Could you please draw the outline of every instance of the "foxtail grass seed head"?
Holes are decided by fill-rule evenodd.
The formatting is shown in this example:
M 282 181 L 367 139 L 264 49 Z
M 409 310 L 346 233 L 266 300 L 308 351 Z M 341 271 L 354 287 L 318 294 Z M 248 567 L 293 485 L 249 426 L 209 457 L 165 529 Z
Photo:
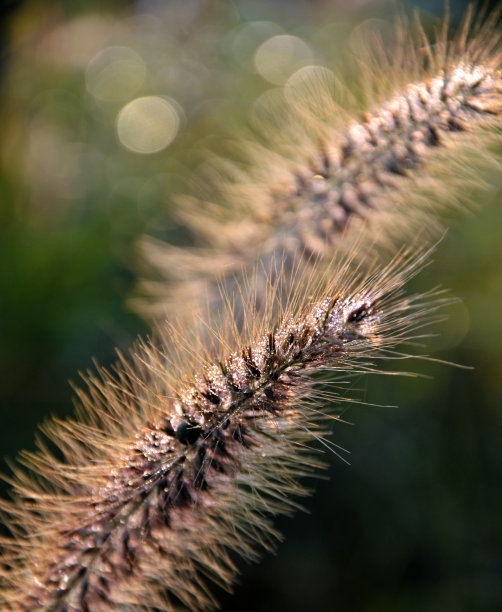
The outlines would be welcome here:
M 331 257 L 334 251 L 353 252 L 354 239 L 381 249 L 394 251 L 418 232 L 428 231 L 434 241 L 441 227 L 440 218 L 445 209 L 458 207 L 467 192 L 482 182 L 476 164 L 498 165 L 489 148 L 499 140 L 502 105 L 502 54 L 499 30 L 495 26 L 497 14 L 476 23 L 470 12 L 458 34 L 451 33 L 446 22 L 434 40 L 428 40 L 419 24 L 412 27 L 400 20 L 395 26 L 395 44 L 372 37 L 359 46 L 358 63 L 352 74 L 359 75 L 360 89 L 318 66 L 304 67 L 295 74 L 280 92 L 274 91 L 261 108 L 272 121 L 265 121 L 266 144 L 240 144 L 248 149 L 250 162 L 248 171 L 227 161 L 215 162 L 213 199 L 184 198 L 180 206 L 182 218 L 196 236 L 200 247 L 192 250 L 171 247 L 147 238 L 142 248 L 149 271 L 141 289 L 144 298 L 135 302 L 141 313 L 149 317 L 162 317 L 200 299 L 207 292 L 213 301 L 219 301 L 218 282 L 232 292 L 260 261 L 266 277 L 269 260 L 301 252 L 305 259 Z M 346 93 L 347 103 L 340 107 L 332 95 L 333 82 Z
M 425 256 L 408 253 L 395 258 L 386 268 L 356 274 L 349 264 L 304 278 L 298 273 L 296 287 L 276 320 L 275 308 L 239 332 L 230 318 L 222 321 L 213 348 L 199 343 L 173 328 L 164 328 L 159 343 L 141 343 L 130 358 L 121 357 L 113 373 L 102 370 L 87 377 L 87 390 L 78 392 L 79 406 L 75 421 L 54 420 L 42 428 L 48 440 L 40 440 L 38 452 L 24 454 L 12 480 L 14 500 L 0 505 L 13 537 L 1 540 L 1 610 L 77 612 L 122 609 L 135 610 L 212 609 L 217 605 L 206 583 L 212 582 L 229 589 L 236 574 L 232 553 L 254 560 L 263 550 L 273 548 L 278 536 L 270 521 L 274 514 L 291 512 L 299 506 L 293 497 L 307 493 L 303 479 L 321 465 L 312 447 L 316 439 L 323 440 L 330 419 L 336 418 L 332 389 L 315 381 L 316 372 L 331 372 L 335 378 L 374 370 L 378 359 L 392 356 L 397 346 L 413 337 L 439 303 L 426 298 L 404 296 L 403 283 L 423 265 Z M 270 300 L 274 300 L 274 287 L 270 287 Z
M 36 453 L 23 453 L 11 479 L 13 500 L 0 502 L 1 517 L 12 536 L 0 539 L 0 609 L 18 612 L 102 612 L 109 610 L 207 610 L 217 607 L 209 583 L 230 589 L 236 575 L 235 552 L 249 560 L 274 547 L 279 536 L 272 524 L 272 516 L 298 509 L 297 497 L 307 493 L 304 480 L 322 465 L 315 450 L 316 440 L 324 444 L 331 420 L 336 419 L 336 392 L 329 384 L 358 373 L 373 372 L 399 353 L 399 347 L 416 339 L 442 300 L 434 295 L 406 297 L 402 287 L 424 264 L 426 253 L 409 248 L 386 264 L 368 264 L 362 252 L 408 243 L 418 226 L 435 224 L 440 212 L 474 176 L 458 170 L 476 148 L 488 159 L 487 151 L 497 129 L 502 108 L 502 73 L 500 39 L 489 19 L 479 26 L 468 17 L 461 33 L 451 40 L 446 27 L 432 45 L 417 25 L 408 43 L 406 26 L 399 26 L 394 56 L 385 58 L 377 43 L 361 64 L 366 102 L 349 110 L 338 107 L 322 85 L 319 71 L 298 73 L 279 95 L 287 127 L 271 146 L 248 145 L 254 169 L 246 172 L 227 164 L 236 181 L 218 185 L 221 202 L 206 205 L 207 216 L 196 203 L 184 202 L 187 223 L 209 247 L 203 252 L 149 246 L 150 258 L 169 285 L 144 285 L 154 312 L 180 311 L 180 304 L 203 302 L 208 286 L 210 316 L 180 327 L 161 322 L 155 341 L 140 343 L 129 357 L 120 356 L 115 369 L 86 376 L 87 389 L 79 391 L 76 419 L 45 423 Z M 349 259 L 335 268 L 332 253 L 350 253 Z M 244 285 L 256 269 L 257 280 Z M 458 169 L 451 184 L 451 167 Z

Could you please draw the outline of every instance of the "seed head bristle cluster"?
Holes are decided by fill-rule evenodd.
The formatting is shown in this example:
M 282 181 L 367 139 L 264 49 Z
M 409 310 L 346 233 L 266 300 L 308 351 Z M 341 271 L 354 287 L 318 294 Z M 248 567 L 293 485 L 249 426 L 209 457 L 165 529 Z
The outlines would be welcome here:
M 469 13 L 460 34 L 451 39 L 445 26 L 434 42 L 427 40 L 419 24 L 414 29 L 400 23 L 396 29 L 397 42 L 386 50 L 375 39 L 359 65 L 363 103 L 354 102 L 352 111 L 337 107 L 321 70 L 312 69 L 280 95 L 276 114 L 285 117 L 279 127 L 267 125 L 265 129 L 270 136 L 268 146 L 248 145 L 251 161 L 249 174 L 225 161 L 214 182 L 222 183 L 222 176 L 233 174 L 231 181 L 215 187 L 214 202 L 186 198 L 180 207 L 184 221 L 207 249 L 176 249 L 145 238 L 143 246 L 151 280 L 156 274 L 160 281 L 143 281 L 143 298 L 136 302 L 142 314 L 161 317 L 189 301 L 195 303 L 208 290 L 210 299 L 219 301 L 218 282 L 223 283 L 231 293 L 260 261 L 267 275 L 267 260 L 301 252 L 305 258 L 330 257 L 337 250 L 353 251 L 353 240 L 366 233 L 366 242 L 381 249 L 399 247 L 418 231 L 440 229 L 439 216 L 449 206 L 458 206 L 463 194 L 481 181 L 472 169 L 481 158 L 487 166 L 490 147 L 500 133 L 500 114 L 502 110 L 502 55 L 498 31 L 495 27 L 496 16 L 476 24 Z
M 313 276 L 295 295 L 274 325 L 273 313 L 250 338 L 228 333 L 232 321 L 224 322 L 221 344 L 211 356 L 201 355 L 200 347 L 186 339 L 177 356 L 171 356 L 173 340 L 181 341 L 171 330 L 159 345 L 141 344 L 131 359 L 121 357 L 115 372 L 89 377 L 87 390 L 79 393 L 80 405 L 77 421 L 53 421 L 43 429 L 57 451 L 56 457 L 49 444 L 40 440 L 40 451 L 22 456 L 26 469 L 17 469 L 13 480 L 14 502 L 2 502 L 3 514 L 15 538 L 2 540 L 0 604 L 3 610 L 77 612 L 122 609 L 132 610 L 175 609 L 208 610 L 216 605 L 206 583 L 212 582 L 229 589 L 235 574 L 233 552 L 254 560 L 258 549 L 271 548 L 278 537 L 271 524 L 271 515 L 293 511 L 298 504 L 290 497 L 307 493 L 301 479 L 321 465 L 311 447 L 313 437 L 322 437 L 335 414 L 324 399 L 334 393 L 317 386 L 311 375 L 327 370 L 347 373 L 372 370 L 374 359 L 387 355 L 425 321 L 423 300 L 402 295 L 404 281 L 422 265 L 424 258 L 408 255 L 396 259 L 383 270 L 358 278 L 343 268 L 328 284 Z

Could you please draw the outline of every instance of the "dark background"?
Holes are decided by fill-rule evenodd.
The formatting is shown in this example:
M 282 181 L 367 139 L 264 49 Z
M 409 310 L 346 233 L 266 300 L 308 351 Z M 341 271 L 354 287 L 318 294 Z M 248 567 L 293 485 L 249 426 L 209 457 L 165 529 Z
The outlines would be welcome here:
M 174 218 L 175 194 L 188 191 L 207 150 L 218 153 L 251 110 L 251 101 L 271 85 L 254 72 L 247 49 L 236 60 L 234 40 L 245 22 L 270 21 L 307 41 L 319 61 L 329 66 L 346 34 L 365 19 L 388 19 L 393 5 L 383 2 L 294 1 L 116 2 L 4 2 L 0 10 L 0 409 L 0 453 L 12 461 L 21 448 L 33 448 L 37 423 L 51 415 L 71 415 L 73 394 L 67 381 L 92 367 L 92 356 L 105 365 L 113 362 L 115 346 L 125 351 L 148 327 L 129 306 L 136 293 L 139 272 L 137 242 L 143 232 L 181 245 L 193 239 Z M 482 176 L 496 188 L 489 193 L 473 189 L 474 214 L 451 215 L 449 232 L 436 251 L 434 263 L 414 282 L 416 291 L 441 284 L 463 300 L 448 309 L 449 319 L 435 328 L 440 337 L 430 340 L 427 351 L 435 358 L 473 367 L 472 371 L 420 360 L 406 367 L 424 376 L 413 378 L 364 378 L 354 383 L 367 403 L 400 406 L 395 408 L 354 405 L 344 414 L 355 426 L 338 426 L 332 439 L 351 451 L 350 468 L 332 455 L 328 479 L 315 481 L 315 494 L 304 503 L 309 512 L 276 521 L 285 536 L 276 556 L 267 555 L 260 565 L 242 565 L 242 578 L 233 597 L 221 595 L 224 610 L 456 610 L 488 611 L 502 609 L 502 440 L 501 386 L 502 304 L 500 220 L 501 180 L 493 170 Z M 134 95 L 169 95 L 182 104 L 186 116 L 176 139 L 162 152 L 141 156 L 122 147 L 115 134 L 115 114 L 129 100 L 98 101 L 86 88 L 87 63 L 100 49 L 113 45 L 131 46 L 143 55 L 148 77 Z M 425 23 L 442 12 L 438 2 L 419 2 Z M 450 2 L 455 20 L 463 13 L 467 2 Z

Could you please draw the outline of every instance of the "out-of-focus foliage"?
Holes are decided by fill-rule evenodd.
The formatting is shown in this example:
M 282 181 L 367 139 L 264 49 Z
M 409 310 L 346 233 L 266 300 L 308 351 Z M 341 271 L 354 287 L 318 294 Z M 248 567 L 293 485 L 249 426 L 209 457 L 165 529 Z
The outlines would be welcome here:
M 115 346 L 125 349 L 148 328 L 127 308 L 138 276 L 136 241 L 145 232 L 176 244 L 190 244 L 192 238 L 174 218 L 177 194 L 191 190 L 210 154 L 239 155 L 233 136 L 244 128 L 253 130 L 253 113 L 268 90 L 283 86 L 291 74 L 306 64 L 320 64 L 340 72 L 338 47 L 350 45 L 354 29 L 377 25 L 393 12 L 392 4 L 381 1 L 278 1 L 142 0 L 119 2 L 17 2 L 4 25 L 0 102 L 0 448 L 11 459 L 20 448 L 32 447 L 36 424 L 51 414 L 71 413 L 69 378 L 78 381 L 77 370 L 90 368 L 92 357 L 110 364 Z M 329 481 L 316 483 L 317 494 L 306 503 L 312 515 L 299 515 L 280 524 L 287 537 L 277 556 L 245 570 L 235 596 L 224 600 L 226 608 L 248 610 L 493 610 L 502 606 L 502 491 L 500 348 L 502 344 L 500 261 L 500 195 L 480 204 L 475 216 L 452 219 L 453 229 L 440 246 L 434 263 L 417 281 L 423 290 L 440 283 L 465 300 L 450 310 L 450 319 L 437 327 L 442 336 L 428 342 L 435 357 L 475 367 L 473 371 L 424 362 L 411 367 L 433 378 L 358 380 L 368 402 L 401 406 L 397 409 L 356 406 L 347 411 L 347 419 L 358 425 L 334 431 L 334 440 L 352 451 L 351 468 L 334 459 Z M 423 8 L 438 11 L 437 3 L 422 3 Z M 466 3 L 457 2 L 452 8 L 459 15 Z

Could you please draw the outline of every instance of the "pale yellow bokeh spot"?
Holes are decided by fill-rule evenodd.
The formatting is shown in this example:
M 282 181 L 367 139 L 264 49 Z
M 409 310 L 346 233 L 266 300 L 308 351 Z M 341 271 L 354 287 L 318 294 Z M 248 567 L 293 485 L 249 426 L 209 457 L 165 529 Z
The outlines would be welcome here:
M 270 38 L 260 45 L 255 54 L 254 61 L 256 70 L 265 80 L 276 85 L 281 85 L 285 83 L 289 76 L 300 68 L 312 62 L 312 52 L 308 45 L 301 39 L 295 36 L 289 35 L 277 35 Z
M 104 49 L 91 59 L 87 66 L 86 73 L 86 85 L 88 90 L 95 98 L 107 102 L 115 102 L 125 100 L 134 95 L 144 82 L 146 75 L 146 65 L 141 56 L 129 47 L 119 46 L 112 46 Z
M 123 107 L 117 117 L 116 127 L 119 140 L 124 147 L 136 153 L 147 154 L 155 153 L 167 147 L 177 135 L 180 124 L 180 116 L 174 104 L 167 99 L 157 96 L 148 96 L 135 99 Z

